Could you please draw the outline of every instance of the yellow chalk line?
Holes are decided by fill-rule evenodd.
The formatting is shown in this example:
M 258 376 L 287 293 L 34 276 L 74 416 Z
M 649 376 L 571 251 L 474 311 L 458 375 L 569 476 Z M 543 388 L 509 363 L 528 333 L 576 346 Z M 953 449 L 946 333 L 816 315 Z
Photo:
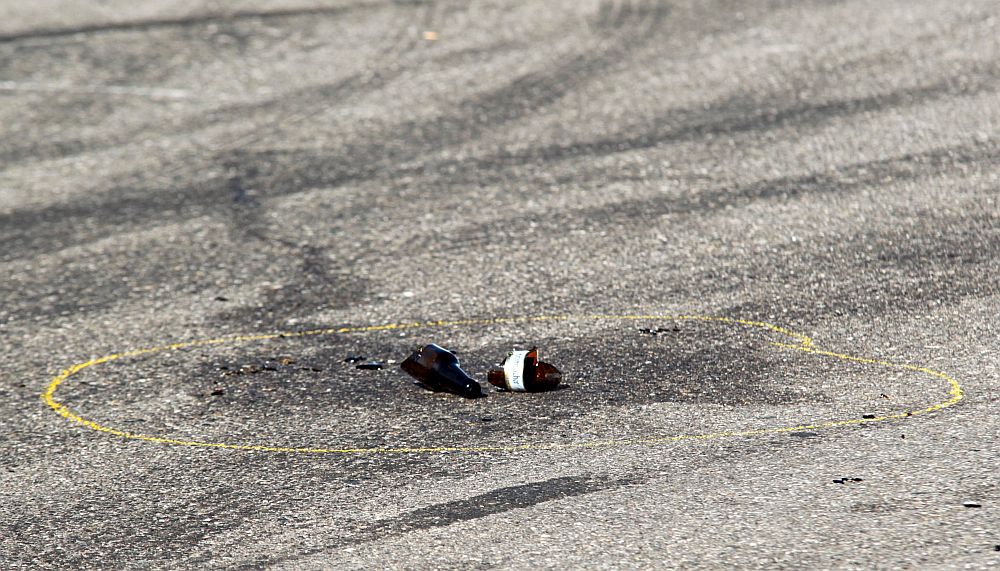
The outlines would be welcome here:
M 467 452 L 511 452 L 529 450 L 591 448 L 619 446 L 654 445 L 690 440 L 704 440 L 737 437 L 748 437 L 874 423 L 900 419 L 935 412 L 954 405 L 963 399 L 964 394 L 960 383 L 946 373 L 919 366 L 852 356 L 818 349 L 811 338 L 779 326 L 763 322 L 712 316 L 682 315 L 596 315 L 581 316 L 540 316 L 400 323 L 228 337 L 190 341 L 108 355 L 70 366 L 52 379 L 41 397 L 46 404 L 67 420 L 100 432 L 127 439 L 182 446 L 264 452 L 327 454 L 376 454 Z M 55 399 L 55 393 L 66 380 L 83 369 L 125 358 L 193 347 L 311 336 L 422 328 L 534 322 L 568 320 L 682 320 L 713 322 L 764 329 L 794 339 L 796 344 L 772 342 L 777 347 L 852 362 L 907 370 L 926 374 L 946 381 L 950 387 L 947 399 L 922 409 L 869 418 L 856 418 L 790 426 L 747 430 L 678 435 L 654 438 L 556 443 L 549 442 L 496 446 L 391 447 L 365 448 L 318 448 L 236 444 L 167 438 L 123 431 L 82 417 Z

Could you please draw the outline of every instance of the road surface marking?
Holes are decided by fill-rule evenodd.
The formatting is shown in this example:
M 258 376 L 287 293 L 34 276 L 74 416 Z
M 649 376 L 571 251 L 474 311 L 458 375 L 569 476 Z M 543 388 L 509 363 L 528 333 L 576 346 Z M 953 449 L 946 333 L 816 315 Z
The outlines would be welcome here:
M 41 397 L 46 404 L 67 420 L 99 432 L 127 439 L 170 445 L 245 451 L 314 454 L 399 454 L 465 452 L 510 452 L 532 450 L 644 446 L 652 446 L 683 441 L 746 437 L 815 430 L 899 420 L 939 411 L 957 404 L 965 397 L 960 382 L 945 373 L 916 365 L 902 364 L 832 352 L 817 348 L 810 337 L 770 323 L 725 317 L 688 315 L 596 315 L 537 316 L 443 321 L 414 322 L 237 336 L 189 341 L 107 355 L 68 367 L 52 379 Z M 770 342 L 776 347 L 845 361 L 905 370 L 928 375 L 945 381 L 948 386 L 948 398 L 920 409 L 866 418 L 855 418 L 759 429 L 687 434 L 641 439 L 618 439 L 561 443 L 543 442 L 501 446 L 472 446 L 337 448 L 274 446 L 175 439 L 120 430 L 80 416 L 67 406 L 56 400 L 55 395 L 62 384 L 79 371 L 112 361 L 190 347 L 245 343 L 273 339 L 439 327 L 485 325 L 571 320 L 644 320 L 703 321 L 763 329 L 791 338 L 795 343 Z

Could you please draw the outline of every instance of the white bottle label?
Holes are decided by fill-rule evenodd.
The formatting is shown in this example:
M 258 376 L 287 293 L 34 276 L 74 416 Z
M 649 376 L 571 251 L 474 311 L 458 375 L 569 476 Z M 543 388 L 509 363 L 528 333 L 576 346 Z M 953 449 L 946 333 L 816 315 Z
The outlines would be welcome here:
M 525 392 L 524 381 L 524 367 L 525 359 L 529 351 L 512 351 L 505 361 L 503 366 L 506 383 L 511 391 Z

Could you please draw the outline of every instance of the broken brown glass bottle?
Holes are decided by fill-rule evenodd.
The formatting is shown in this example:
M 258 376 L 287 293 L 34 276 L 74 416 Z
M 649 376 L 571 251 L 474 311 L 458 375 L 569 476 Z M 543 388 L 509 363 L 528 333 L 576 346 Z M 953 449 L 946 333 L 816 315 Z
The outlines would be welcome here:
M 484 396 L 480 384 L 469 376 L 460 368 L 458 359 L 454 353 L 435 344 L 429 344 L 415 351 L 401 363 L 401 369 L 417 380 L 419 384 L 433 391 L 453 393 L 468 398 L 476 398 Z
M 561 381 L 562 375 L 560 371 L 551 364 L 539 361 L 536 347 L 529 350 L 514 350 L 509 352 L 501 368 L 488 371 L 487 379 L 490 384 L 503 389 L 519 392 L 541 392 L 555 389 Z

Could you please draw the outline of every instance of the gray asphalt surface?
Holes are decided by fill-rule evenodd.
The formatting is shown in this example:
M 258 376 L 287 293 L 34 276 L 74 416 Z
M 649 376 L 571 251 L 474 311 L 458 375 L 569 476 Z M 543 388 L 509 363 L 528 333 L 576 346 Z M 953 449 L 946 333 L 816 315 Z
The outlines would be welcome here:
M 999 406 L 1000 402 L 1000 3 L 993 1 L 732 1 L 614 0 L 251 2 L 47 2 L 0 4 L 0 342 L 5 358 L 0 385 L 0 564 L 1 568 L 995 568 L 1000 565 Z M 565 374 L 565 389 L 538 395 L 495 393 L 475 401 L 423 391 L 397 369 L 410 350 L 431 341 L 453 349 L 478 379 L 511 348 L 536 344 Z M 64 419 L 39 398 L 60 370 L 108 354 L 184 341 L 401 323 L 419 326 L 188 346 L 93 365 L 66 379 L 52 398 L 95 425 Z M 818 353 L 778 330 L 723 321 L 593 318 L 592 316 L 712 315 L 771 324 L 810 337 L 822 351 L 882 361 L 874 364 Z M 121 433 L 188 442 L 324 450 L 320 453 L 252 451 L 144 441 Z M 940 371 L 961 384 L 965 399 L 939 411 L 919 412 L 956 398 L 945 377 L 885 363 Z M 353 353 L 388 363 L 382 371 L 358 371 L 342 360 Z

